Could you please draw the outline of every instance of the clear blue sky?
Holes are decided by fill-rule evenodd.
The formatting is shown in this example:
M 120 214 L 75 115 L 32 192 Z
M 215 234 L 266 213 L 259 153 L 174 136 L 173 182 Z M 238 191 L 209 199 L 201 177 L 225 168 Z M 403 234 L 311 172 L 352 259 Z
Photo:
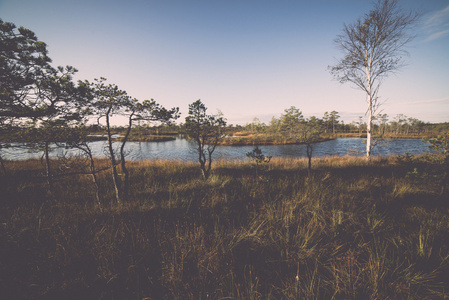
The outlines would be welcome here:
M 369 0 L 220 0 L 164 0 L 130 1 L 100 0 L 0 0 L 0 19 L 34 30 L 40 40 L 46 42 L 54 65 L 71 65 L 79 69 L 77 79 L 90 80 L 103 76 L 133 97 L 143 100 L 152 98 L 167 107 L 180 106 L 183 120 L 187 113 L 188 104 L 200 98 L 212 113 L 221 110 L 231 124 L 244 124 L 256 117 L 268 123 L 272 116 L 278 117 L 287 107 L 294 106 L 302 110 L 304 115 L 322 117 L 325 111 L 337 110 L 347 124 L 365 114 L 366 106 L 364 93 L 348 84 L 342 85 L 333 80 L 327 69 L 342 55 L 333 43 L 345 23 L 350 24 L 372 8 L 373 2 Z M 407 67 L 385 79 L 379 94 L 385 102 L 383 109 L 391 118 L 400 113 L 428 122 L 449 122 L 449 0 L 401 0 L 401 8 L 422 10 L 425 14 L 416 32 L 417 36 L 408 48 Z

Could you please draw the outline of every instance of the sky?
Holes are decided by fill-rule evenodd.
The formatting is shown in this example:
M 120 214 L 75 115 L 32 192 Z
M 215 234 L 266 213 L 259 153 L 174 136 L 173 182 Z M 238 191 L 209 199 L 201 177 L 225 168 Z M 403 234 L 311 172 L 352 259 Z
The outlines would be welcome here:
M 349 84 L 341 84 L 333 79 L 327 68 L 344 55 L 335 45 L 334 40 L 342 31 L 344 24 L 351 24 L 374 7 L 371 0 L 130 0 L 0 0 L 0 19 L 32 30 L 47 46 L 54 65 L 71 65 L 79 70 L 75 79 L 91 81 L 95 78 L 104 77 L 131 96 L 141 100 L 153 99 L 165 107 L 180 107 L 182 122 L 188 113 L 188 104 L 200 99 L 208 108 L 209 114 L 221 111 L 230 124 L 246 124 L 257 118 L 265 124 L 291 106 L 299 108 L 306 117 L 315 116 L 321 118 L 326 111 L 336 110 L 344 122 L 349 123 L 365 116 L 367 106 L 364 93 Z M 408 11 L 412 9 L 422 13 L 421 21 L 414 31 L 416 37 L 406 48 L 409 54 L 404 59 L 406 66 L 383 81 L 379 93 L 383 104 L 381 108 L 392 120 L 398 113 L 427 122 L 449 122 L 449 0 L 399 0 L 400 7 Z

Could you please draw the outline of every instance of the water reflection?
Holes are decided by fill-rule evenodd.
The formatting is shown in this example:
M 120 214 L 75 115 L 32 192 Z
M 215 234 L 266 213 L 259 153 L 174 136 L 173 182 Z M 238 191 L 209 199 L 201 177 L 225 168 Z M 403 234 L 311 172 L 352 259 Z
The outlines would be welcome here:
M 157 159 L 168 160 L 197 161 L 196 145 L 191 141 L 180 138 L 175 139 L 177 140 L 162 142 L 128 142 L 126 149 L 128 155 L 128 159 L 134 160 Z M 319 143 L 314 145 L 313 153 L 314 157 L 339 156 L 351 155 L 356 156 L 361 156 L 365 155 L 365 139 L 355 138 L 341 138 Z M 375 156 L 383 156 L 404 154 L 408 152 L 411 154 L 420 154 L 428 151 L 428 144 L 419 139 L 392 139 L 385 143 L 375 147 L 372 153 Z M 306 145 L 270 145 L 268 146 L 260 146 L 264 154 L 276 157 L 306 157 Z M 245 159 L 245 154 L 253 150 L 253 146 L 218 146 L 214 154 L 214 159 Z M 15 144 L 13 148 L 5 149 L 1 150 L 3 159 L 12 159 L 19 160 L 33 158 L 40 158 L 43 153 L 34 153 L 23 147 L 19 147 L 19 144 Z M 106 140 L 89 143 L 92 147 L 94 155 L 100 157 L 105 157 Z M 54 148 L 52 152 L 52 156 L 62 155 L 67 152 L 73 154 L 76 152 L 58 148 Z M 114 146 L 118 151 L 119 143 L 115 143 Z

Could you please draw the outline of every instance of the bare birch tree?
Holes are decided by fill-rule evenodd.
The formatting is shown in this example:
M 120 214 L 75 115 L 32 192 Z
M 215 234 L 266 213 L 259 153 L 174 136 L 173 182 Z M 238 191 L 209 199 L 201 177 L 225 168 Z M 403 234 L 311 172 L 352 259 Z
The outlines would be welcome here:
M 344 57 L 340 59 L 336 65 L 328 67 L 334 78 L 342 83 L 350 82 L 366 93 L 366 99 L 368 106 L 366 114 L 368 115 L 366 154 L 367 158 L 371 156 L 372 145 L 371 138 L 373 118 L 380 105 L 378 92 L 383 78 L 396 71 L 404 65 L 402 55 L 407 54 L 403 47 L 415 37 L 410 32 L 419 19 L 419 14 L 413 11 L 405 12 L 399 8 L 397 0 L 379 0 L 375 5 L 374 9 L 351 25 L 344 25 L 343 32 L 336 38 L 335 43 L 344 53 Z

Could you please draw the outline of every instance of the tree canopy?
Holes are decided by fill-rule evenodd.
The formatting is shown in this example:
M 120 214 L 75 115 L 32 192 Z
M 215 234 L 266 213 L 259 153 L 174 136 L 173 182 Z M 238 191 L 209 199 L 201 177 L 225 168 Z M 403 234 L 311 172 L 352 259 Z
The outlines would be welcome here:
M 71 118 L 75 117 L 74 111 L 69 112 L 80 99 L 77 95 L 81 92 L 72 80 L 72 76 L 78 71 L 71 66 L 54 68 L 50 65 L 51 61 L 47 54 L 47 47 L 45 43 L 39 40 L 31 30 L 21 27 L 17 28 L 13 23 L 3 22 L 0 18 L 0 123 L 5 124 L 10 124 L 22 121 L 26 119 L 36 120 L 40 118 L 61 115 Z

